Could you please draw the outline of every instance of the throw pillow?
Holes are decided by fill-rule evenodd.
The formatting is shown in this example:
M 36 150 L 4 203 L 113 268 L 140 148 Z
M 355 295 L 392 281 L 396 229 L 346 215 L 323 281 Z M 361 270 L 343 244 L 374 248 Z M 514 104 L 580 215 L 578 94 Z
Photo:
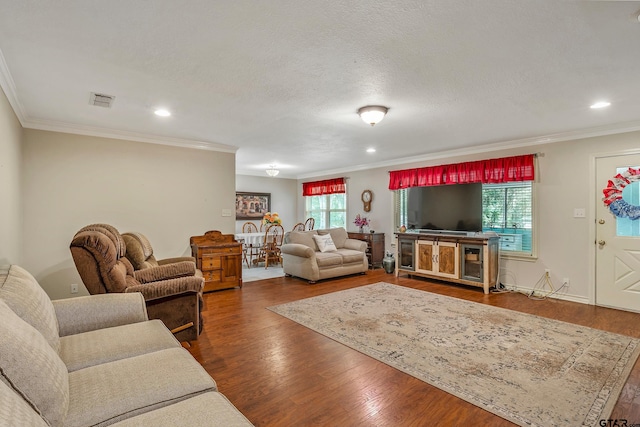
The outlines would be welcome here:
M 327 235 L 313 235 L 313 239 L 314 239 L 320 251 L 323 252 L 336 251 L 337 249 L 330 235 L 326 234 Z

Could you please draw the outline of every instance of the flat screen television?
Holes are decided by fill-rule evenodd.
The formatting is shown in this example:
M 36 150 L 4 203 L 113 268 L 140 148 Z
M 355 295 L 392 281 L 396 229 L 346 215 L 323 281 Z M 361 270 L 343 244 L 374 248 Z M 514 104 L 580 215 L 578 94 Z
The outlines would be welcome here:
M 432 230 L 478 232 L 482 230 L 482 184 L 477 182 L 472 184 L 457 184 L 422 187 L 412 187 L 408 189 L 407 198 L 407 217 L 408 223 L 407 228 L 411 230 Z

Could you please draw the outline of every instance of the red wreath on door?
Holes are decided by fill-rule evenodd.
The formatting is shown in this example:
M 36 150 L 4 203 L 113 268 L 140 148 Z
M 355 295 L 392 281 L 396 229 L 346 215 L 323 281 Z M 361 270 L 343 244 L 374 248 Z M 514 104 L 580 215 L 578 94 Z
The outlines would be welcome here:
M 607 187 L 603 191 L 604 196 L 602 200 L 604 203 L 615 216 L 622 218 L 628 218 L 635 220 L 640 219 L 640 206 L 633 205 L 624 200 L 622 196 L 623 191 L 626 186 L 636 181 L 640 181 L 640 169 L 628 168 L 625 172 L 615 175 L 612 179 L 608 181 Z

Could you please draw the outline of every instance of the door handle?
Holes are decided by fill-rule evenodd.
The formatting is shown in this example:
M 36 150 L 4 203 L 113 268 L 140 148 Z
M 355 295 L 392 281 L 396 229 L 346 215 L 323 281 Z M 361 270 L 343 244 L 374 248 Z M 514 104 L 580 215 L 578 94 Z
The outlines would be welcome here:
M 607 243 L 603 240 L 599 240 L 598 243 L 598 245 L 603 246 Z
M 605 220 L 603 219 L 601 219 L 597 222 L 600 224 L 605 224 Z

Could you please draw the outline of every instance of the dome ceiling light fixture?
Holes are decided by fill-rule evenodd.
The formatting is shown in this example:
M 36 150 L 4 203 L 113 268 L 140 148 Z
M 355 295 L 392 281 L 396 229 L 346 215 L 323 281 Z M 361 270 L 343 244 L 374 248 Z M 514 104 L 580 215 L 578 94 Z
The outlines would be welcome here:
M 171 116 L 171 112 L 166 109 L 162 108 L 161 108 L 154 110 L 154 114 L 161 117 L 167 117 Z
M 278 169 L 277 170 L 275 165 L 270 165 L 268 169 L 265 171 L 268 176 L 273 177 L 277 176 L 278 175 L 280 171 Z
M 359 108 L 357 112 L 364 122 L 373 126 L 381 121 L 385 116 L 389 109 L 390 108 L 382 106 L 376 105 L 371 105 Z

